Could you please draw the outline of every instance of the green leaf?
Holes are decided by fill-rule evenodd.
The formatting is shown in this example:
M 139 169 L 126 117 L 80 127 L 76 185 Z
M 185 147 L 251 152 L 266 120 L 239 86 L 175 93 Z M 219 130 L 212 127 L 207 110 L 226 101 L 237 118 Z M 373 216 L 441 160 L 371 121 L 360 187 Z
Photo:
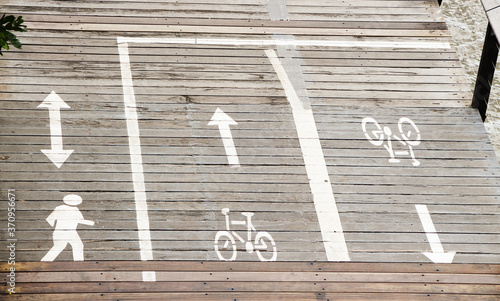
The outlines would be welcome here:
M 21 43 L 14 34 L 10 33 L 8 35 L 8 39 L 13 46 L 17 48 L 21 48 L 22 47 Z
M 11 26 L 10 24 L 15 21 L 15 17 L 12 15 L 6 16 L 4 15 L 3 19 L 2 17 L 2 22 L 0 23 L 5 24 L 9 24 L 5 27 L 10 26 Z
M 19 16 L 15 21 L 13 24 L 13 30 L 23 32 L 27 31 L 26 30 L 25 28 L 28 26 L 24 25 L 20 25 L 25 22 L 24 21 L 22 18 L 22 16 Z
M 9 43 L 16 48 L 20 49 L 22 48 L 22 44 L 14 33 L 12 33 L 13 31 L 22 32 L 26 31 L 27 26 L 23 25 L 24 21 L 21 15 L 17 17 L 10 15 L 6 16 L 4 13 L 0 19 L 0 55 L 4 55 L 1 53 L 1 49 L 9 50 L 10 48 Z

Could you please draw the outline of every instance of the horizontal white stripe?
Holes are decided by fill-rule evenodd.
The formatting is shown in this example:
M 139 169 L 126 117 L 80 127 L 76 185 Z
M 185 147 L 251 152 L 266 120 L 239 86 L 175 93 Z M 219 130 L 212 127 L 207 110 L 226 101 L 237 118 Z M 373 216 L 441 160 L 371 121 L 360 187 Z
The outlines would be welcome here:
M 446 49 L 451 49 L 450 44 L 445 42 L 412 42 L 376 41 L 341 41 L 319 40 L 283 40 L 261 39 L 209 39 L 187 38 L 144 38 L 118 37 L 117 39 L 118 43 L 171 44 L 186 44 L 209 45 L 221 45 L 244 46 L 310 46 L 333 47 L 346 47 L 375 48 L 407 48 Z

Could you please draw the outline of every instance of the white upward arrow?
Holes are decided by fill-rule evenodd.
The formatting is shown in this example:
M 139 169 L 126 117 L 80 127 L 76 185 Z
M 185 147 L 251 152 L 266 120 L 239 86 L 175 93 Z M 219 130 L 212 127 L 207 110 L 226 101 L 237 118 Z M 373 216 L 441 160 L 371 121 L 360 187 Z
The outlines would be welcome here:
M 227 157 L 229 165 L 239 166 L 239 161 L 238 157 L 231 132 L 230 125 L 237 125 L 237 122 L 235 121 L 229 116 L 225 113 L 218 107 L 208 125 L 217 125 L 219 129 L 221 137 L 222 138 Z
M 451 263 L 456 253 L 457 252 L 444 252 L 444 250 L 441 242 L 435 228 L 426 205 L 415 205 L 421 221 L 427 236 L 432 252 L 421 252 L 426 256 L 435 263 Z
M 48 108 L 49 110 L 50 123 L 51 145 L 51 149 L 47 150 L 41 150 L 59 169 L 74 150 L 63 150 L 63 145 L 61 123 L 60 108 L 70 108 L 53 90 L 37 108 Z

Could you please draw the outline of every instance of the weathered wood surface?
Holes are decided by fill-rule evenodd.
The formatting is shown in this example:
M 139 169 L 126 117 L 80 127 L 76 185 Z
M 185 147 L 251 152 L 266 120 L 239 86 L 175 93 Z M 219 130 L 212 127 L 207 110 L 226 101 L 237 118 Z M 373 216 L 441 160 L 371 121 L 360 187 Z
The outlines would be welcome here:
M 6 51 L 0 62 L 0 175 L 1 199 L 7 200 L 7 189 L 16 189 L 16 257 L 18 300 L 46 300 L 138 299 L 137 291 L 149 291 L 140 299 L 271 300 L 497 300 L 499 295 L 498 266 L 500 262 L 500 168 L 477 110 L 469 108 L 471 94 L 436 1 L 382 0 L 310 1 L 246 0 L 148 1 L 128 0 L 84 1 L 0 0 L 3 13 L 23 15 L 30 30 L 19 35 L 24 49 Z M 288 72 L 299 97 L 310 103 L 350 257 L 355 263 L 323 263 L 327 258 L 295 118 L 286 90 L 265 50 L 274 49 Z M 117 47 L 127 41 L 137 113 L 154 262 L 141 262 L 137 214 L 145 211 L 136 207 L 124 99 L 123 59 Z M 238 263 L 220 263 L 214 249 L 215 235 L 226 227 L 221 208 L 229 208 L 232 220 L 243 220 L 242 212 L 252 212 L 255 229 L 268 232 L 276 242 L 279 263 L 259 263 L 259 257 L 238 244 Z M 74 262 L 70 245 L 51 263 L 39 262 L 53 245 L 53 228 L 45 221 L 67 194 L 78 194 L 84 199 L 78 210 L 95 225 L 78 225 L 78 233 L 84 244 L 84 262 Z M 369 143 L 361 124 L 369 116 L 399 137 L 398 122 L 403 116 L 412 119 L 421 134 L 420 143 L 412 148 L 416 160 L 401 154 L 399 163 L 390 163 L 387 148 Z M 75 150 L 59 169 L 40 150 L 51 147 L 50 120 L 47 109 L 37 107 L 53 90 L 71 107 L 60 109 L 64 149 Z M 415 205 L 426 205 L 445 252 L 456 252 L 452 265 L 434 264 L 422 253 L 432 251 Z M 217 126 L 207 125 L 218 107 L 238 123 L 230 128 L 241 166 L 230 167 Z M 156 270 L 157 283 L 141 282 L 141 272 Z M 7 222 L 8 202 L 0 201 L 1 222 Z M 409 151 L 406 146 L 393 139 L 395 151 Z M 1 247 L 0 262 L 9 257 L 9 249 Z M 11 232 L 0 228 L 0 237 L 6 240 Z M 234 226 L 239 234 L 245 236 L 245 226 Z M 136 42 L 132 38 L 150 39 Z
M 351 300 L 497 300 L 500 293 L 499 265 L 450 264 L 372 263 L 278 262 L 273 263 L 239 262 L 232 263 L 184 261 L 172 262 L 89 261 L 84 263 L 60 262 L 47 263 L 33 262 L 18 263 L 17 282 L 18 293 L 8 296 L 14 300 L 87 300 L 91 298 L 101 300 L 133 299 L 150 300 L 166 299 L 173 300 L 260 300 L 264 298 L 274 300 Z M 157 270 L 157 282 L 142 282 L 141 276 L 142 270 Z M 8 269 L 8 264 L 1 264 L 1 271 Z
M 4 1 L 5 11 L 23 14 L 31 30 L 20 35 L 24 45 L 23 51 L 11 50 L 0 63 L 2 138 L 0 142 L 2 187 L 16 189 L 18 235 L 27 242 L 18 247 L 20 260 L 39 260 L 52 244 L 51 229 L 45 219 L 67 193 L 77 193 L 85 199 L 80 209 L 85 217 L 96 222 L 94 227 L 81 226 L 79 230 L 86 243 L 85 251 L 88 258 L 136 260 L 138 246 L 120 242 L 136 239 L 134 205 L 117 36 L 174 39 L 190 38 L 271 40 L 281 34 L 300 40 L 339 41 L 346 42 L 449 43 L 449 34 L 434 1 L 316 1 L 305 7 L 300 1 L 275 2 L 242 0 L 193 2 L 159 1 L 144 2 L 130 1 Z M 354 260 L 379 261 L 426 261 L 421 253 L 430 247 L 413 205 L 428 204 L 444 246 L 458 252 L 456 262 L 499 262 L 495 234 L 498 228 L 498 164 L 476 111 L 465 107 L 471 98 L 460 64 L 452 48 L 366 47 L 305 46 L 297 47 L 306 90 L 311 102 L 346 237 Z M 141 141 L 153 239 L 158 259 L 214 259 L 211 249 L 215 233 L 225 227 L 220 208 L 230 207 L 236 216 L 245 211 L 255 212 L 255 226 L 271 233 L 280 243 L 280 260 L 322 260 L 319 230 L 292 113 L 282 86 L 264 51 L 270 46 L 246 46 L 187 44 L 129 43 L 129 50 L 139 117 Z M 412 167 L 410 158 L 402 158 L 400 165 L 389 163 L 386 149 L 369 144 L 361 129 L 362 118 L 372 117 L 396 131 L 399 117 L 410 116 L 422 133 L 422 142 L 413 150 L 422 167 Z M 61 110 L 64 146 L 76 151 L 60 170 L 54 167 L 40 151 L 50 142 L 47 111 L 36 107 L 54 89 L 72 108 Z M 228 168 L 217 128 L 206 126 L 218 106 L 239 123 L 232 131 L 242 167 Z M 276 14 L 288 14 L 287 21 L 276 18 Z M 70 259 L 68 249 L 60 257 Z M 116 255 L 105 253 L 116 248 Z

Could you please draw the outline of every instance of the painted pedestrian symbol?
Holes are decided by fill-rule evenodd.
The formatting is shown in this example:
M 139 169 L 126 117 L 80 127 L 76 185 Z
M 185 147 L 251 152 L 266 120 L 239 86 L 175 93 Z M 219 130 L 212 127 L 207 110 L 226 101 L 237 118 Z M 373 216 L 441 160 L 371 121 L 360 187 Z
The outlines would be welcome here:
M 253 225 L 251 220 L 254 213 L 250 212 L 242 212 L 241 214 L 247 218 L 247 221 L 231 221 L 229 217 L 229 209 L 227 208 L 222 209 L 222 213 L 225 217 L 227 231 L 218 231 L 215 237 L 214 246 L 217 255 L 220 260 L 231 261 L 235 261 L 237 254 L 237 250 L 235 238 L 245 245 L 245 249 L 248 253 L 252 253 L 255 251 L 258 257 L 262 261 L 276 261 L 277 255 L 277 250 L 274 239 L 272 237 L 268 232 L 262 231 L 257 232 L 254 242 L 252 242 L 252 233 L 257 231 Z M 247 226 L 247 238 L 246 240 L 230 229 L 230 225 L 238 225 Z
M 76 206 L 82 203 L 82 199 L 79 195 L 72 194 L 64 197 L 63 202 L 66 203 L 55 208 L 55 209 L 46 219 L 49 224 L 53 227 L 55 226 L 53 237 L 54 246 L 49 251 L 40 261 L 52 261 L 64 250 L 68 243 L 71 245 L 73 254 L 73 261 L 84 261 L 83 244 L 76 230 L 78 224 L 93 226 L 94 222 L 89 220 L 85 220 L 82 214 Z
M 410 156 L 413 161 L 413 166 L 419 166 L 420 162 L 415 157 L 413 147 L 420 144 L 421 135 L 419 130 L 413 121 L 406 117 L 399 118 L 398 129 L 401 137 L 392 134 L 392 130 L 387 126 L 381 127 L 379 123 L 373 118 L 367 117 L 362 120 L 362 129 L 364 134 L 371 144 L 378 146 L 383 146 L 389 153 L 390 156 L 389 163 L 398 163 L 401 161 L 395 157 L 398 156 Z M 394 139 L 401 145 L 407 148 L 407 150 L 394 151 L 392 143 Z

